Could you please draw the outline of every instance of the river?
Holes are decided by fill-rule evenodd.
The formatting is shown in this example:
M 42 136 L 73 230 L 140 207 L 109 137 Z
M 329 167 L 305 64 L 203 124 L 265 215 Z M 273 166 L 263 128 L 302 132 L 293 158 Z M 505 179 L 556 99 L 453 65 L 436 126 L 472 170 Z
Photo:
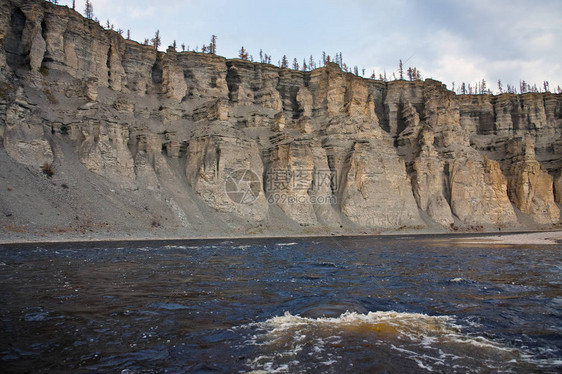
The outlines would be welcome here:
M 0 245 L 0 372 L 115 373 L 258 373 L 559 372 L 562 368 L 562 245 L 522 246 L 460 243 L 457 236 L 415 236 L 342 237 L 271 239 L 109 242 Z

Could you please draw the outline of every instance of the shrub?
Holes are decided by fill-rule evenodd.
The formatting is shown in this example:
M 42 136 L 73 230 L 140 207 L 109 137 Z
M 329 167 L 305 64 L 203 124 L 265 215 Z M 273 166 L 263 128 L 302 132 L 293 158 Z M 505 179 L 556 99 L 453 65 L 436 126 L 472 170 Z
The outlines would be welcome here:
M 54 175 L 54 168 L 52 164 L 52 163 L 45 162 L 41 168 L 42 172 L 48 177 L 50 178 L 51 177 Z

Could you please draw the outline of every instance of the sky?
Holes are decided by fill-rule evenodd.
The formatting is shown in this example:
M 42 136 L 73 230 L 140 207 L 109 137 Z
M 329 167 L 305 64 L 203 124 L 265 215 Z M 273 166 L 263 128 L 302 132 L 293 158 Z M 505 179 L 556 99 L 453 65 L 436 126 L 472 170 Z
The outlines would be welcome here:
M 403 61 L 405 67 L 415 67 L 420 70 L 423 78 L 431 78 L 441 81 L 451 88 L 454 81 L 457 88 L 461 82 L 472 83 L 485 79 L 492 90 L 497 91 L 497 82 L 519 86 L 519 81 L 524 80 L 542 87 L 544 80 L 549 81 L 551 90 L 562 84 L 562 0 L 323 0 L 285 0 L 281 1 L 231 0 L 91 0 L 95 16 L 104 26 L 108 19 L 117 29 L 130 30 L 132 39 L 142 42 L 153 37 L 156 30 L 160 30 L 163 50 L 175 40 L 179 46 L 183 43 L 191 49 L 209 43 L 211 35 L 217 35 L 217 54 L 230 58 L 236 57 L 242 45 L 258 61 L 260 49 L 271 56 L 274 64 L 285 54 L 291 62 L 296 56 L 300 64 L 311 55 L 319 61 L 323 51 L 332 56 L 341 52 L 347 65 L 366 69 L 365 76 L 386 72 L 389 78 L 398 73 L 399 60 Z M 85 0 L 76 0 L 76 10 L 84 14 Z M 59 0 L 59 4 L 71 6 L 73 0 Z

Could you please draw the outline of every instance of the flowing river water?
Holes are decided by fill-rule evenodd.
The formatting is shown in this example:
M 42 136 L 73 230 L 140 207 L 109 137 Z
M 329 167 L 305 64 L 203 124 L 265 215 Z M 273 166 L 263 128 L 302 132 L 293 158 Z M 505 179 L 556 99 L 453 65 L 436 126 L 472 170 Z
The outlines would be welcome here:
M 115 373 L 259 373 L 554 372 L 562 371 L 562 245 L 522 246 L 463 244 L 457 236 L 334 237 L 323 238 L 124 242 L 0 245 L 0 372 Z

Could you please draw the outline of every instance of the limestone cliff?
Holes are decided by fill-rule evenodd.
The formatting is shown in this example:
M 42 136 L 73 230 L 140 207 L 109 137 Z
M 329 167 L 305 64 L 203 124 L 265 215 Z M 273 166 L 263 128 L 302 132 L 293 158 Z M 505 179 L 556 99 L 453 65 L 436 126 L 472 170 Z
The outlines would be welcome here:
M 129 230 L 133 233 L 162 230 L 180 235 L 242 235 L 255 233 L 372 232 L 384 229 L 437 227 L 471 229 L 560 224 L 562 153 L 562 95 L 549 94 L 456 95 L 435 80 L 380 82 L 343 72 L 334 63 L 307 73 L 208 54 L 175 51 L 171 46 L 165 53 L 124 38 L 67 8 L 38 0 L 5 0 L 0 6 L 0 156 L 5 172 L 1 175 L 0 228 L 4 233 L 82 230 L 86 221 L 91 230 Z M 29 203 L 46 211 L 57 219 L 38 219 Z M 41 168 L 46 162 L 55 172 L 50 178 L 42 175 Z

